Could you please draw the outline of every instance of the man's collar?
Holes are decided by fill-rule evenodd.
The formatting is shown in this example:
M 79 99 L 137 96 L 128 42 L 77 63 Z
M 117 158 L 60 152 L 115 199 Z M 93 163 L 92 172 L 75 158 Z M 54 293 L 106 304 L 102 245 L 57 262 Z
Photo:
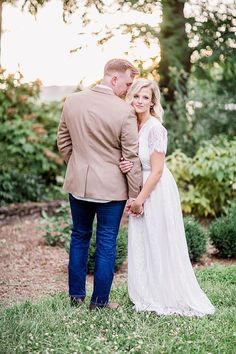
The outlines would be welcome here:
M 96 87 L 108 89 L 112 91 L 113 91 L 111 87 L 108 86 L 103 84 L 97 84 Z
M 114 94 L 113 90 L 108 86 L 99 84 L 97 85 L 92 88 L 91 89 L 91 90 L 102 93 L 107 94 L 114 95 Z

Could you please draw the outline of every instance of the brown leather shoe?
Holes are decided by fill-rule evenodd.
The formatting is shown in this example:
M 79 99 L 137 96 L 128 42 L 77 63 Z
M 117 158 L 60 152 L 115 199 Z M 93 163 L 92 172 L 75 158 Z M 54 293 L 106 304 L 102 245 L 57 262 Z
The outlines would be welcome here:
M 71 302 L 71 306 L 80 306 L 84 301 L 84 299 L 72 297 L 70 298 Z
M 104 306 L 105 307 L 100 307 L 94 304 L 90 304 L 89 308 L 91 311 L 94 310 L 106 308 L 106 309 L 115 310 L 120 307 L 120 304 L 116 303 L 110 303 Z
M 113 310 L 115 310 L 119 308 L 120 306 L 120 304 L 118 303 L 110 303 L 106 305 L 106 308 Z

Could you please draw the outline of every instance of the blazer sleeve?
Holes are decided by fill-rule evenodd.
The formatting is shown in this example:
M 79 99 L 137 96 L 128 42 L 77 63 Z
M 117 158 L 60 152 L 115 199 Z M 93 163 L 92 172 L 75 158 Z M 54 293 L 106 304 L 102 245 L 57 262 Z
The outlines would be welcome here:
M 142 179 L 141 164 L 138 155 L 138 136 L 137 119 L 134 113 L 133 109 L 131 109 L 127 118 L 123 122 L 121 133 L 121 140 L 122 156 L 127 160 L 133 162 L 133 166 L 131 170 L 126 175 L 128 186 L 128 194 L 129 198 L 136 198 L 138 195 L 142 187 Z
M 67 109 L 67 99 L 64 104 L 64 105 L 59 125 L 57 135 L 57 144 L 59 151 L 66 163 L 68 162 L 70 157 L 72 153 L 72 142 L 69 130 L 66 123 Z

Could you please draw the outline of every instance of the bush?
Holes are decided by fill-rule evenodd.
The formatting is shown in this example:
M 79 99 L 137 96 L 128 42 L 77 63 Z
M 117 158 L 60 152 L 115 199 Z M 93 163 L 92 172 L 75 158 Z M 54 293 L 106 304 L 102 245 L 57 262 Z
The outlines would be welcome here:
M 229 209 L 226 215 L 222 216 L 211 223 L 209 230 L 210 237 L 214 246 L 217 248 L 219 256 L 223 258 L 236 258 L 236 207 L 232 207 L 234 208 Z
M 0 186 L 1 204 L 12 202 L 19 202 L 29 200 L 35 201 L 43 198 L 49 187 L 53 186 L 57 184 L 57 177 L 64 173 L 64 165 L 62 159 L 59 157 L 56 145 L 56 134 L 60 115 L 61 105 L 57 103 L 43 104 L 38 103 L 38 99 L 40 91 L 40 81 L 36 81 L 31 83 L 22 83 L 22 74 L 18 73 L 12 75 L 5 75 L 4 70 L 0 68 L 0 152 L 0 169 L 1 181 Z M 36 187 L 39 183 L 40 187 Z
M 200 260 L 200 259 L 206 251 L 207 249 L 207 240 L 208 242 L 207 234 L 203 227 L 200 224 L 194 217 L 189 216 L 184 218 L 184 224 L 186 237 L 190 259 L 190 260 L 195 262 Z
M 1 184 L 0 193 L 0 205 L 7 203 L 14 203 L 30 201 L 35 201 L 42 200 L 42 196 L 45 195 L 45 184 L 41 177 L 37 175 L 31 174 L 31 175 L 12 170 L 12 171 L 2 172 L 0 175 L 0 186 Z
M 47 244 L 53 246 L 58 246 L 65 247 L 66 251 L 69 252 L 70 241 L 71 225 L 71 219 L 70 210 L 68 204 L 61 206 L 55 216 L 49 217 L 45 212 L 43 213 L 44 225 L 43 229 L 45 232 L 44 237 Z M 118 270 L 127 257 L 127 247 L 128 237 L 127 230 L 121 225 L 118 233 L 116 255 L 115 270 Z M 96 222 L 93 226 L 93 231 L 90 243 L 88 262 L 88 273 L 93 273 L 94 269 L 95 252 L 96 244 Z
M 170 169 L 173 173 L 176 179 L 177 184 L 180 190 L 182 206 L 183 211 L 188 214 L 193 214 L 198 217 L 215 216 L 221 214 L 226 206 L 230 204 L 235 199 L 236 195 L 235 180 L 236 182 L 235 158 L 236 154 L 236 139 L 228 140 L 227 136 L 220 136 L 209 141 L 203 142 L 193 158 L 188 157 L 178 149 L 167 158 L 167 163 Z
M 68 205 L 64 204 L 59 208 L 54 216 L 48 216 L 47 212 L 42 212 L 43 219 L 42 222 L 44 226 L 41 229 L 45 232 L 43 236 L 44 236 L 46 244 L 52 246 L 56 246 L 65 247 L 66 251 L 69 252 L 70 239 L 71 225 L 70 221 L 71 221 L 70 211 Z
M 212 70 L 208 67 L 201 67 L 201 77 L 199 77 L 199 70 L 192 70 L 190 75 L 182 70 L 180 70 L 175 67 L 170 67 L 171 82 L 175 88 L 175 101 L 165 101 L 165 89 L 162 93 L 162 102 L 164 107 L 165 113 L 164 117 L 165 125 L 168 131 L 168 149 L 169 153 L 173 153 L 177 149 L 179 149 L 189 156 L 194 156 L 200 145 L 203 140 L 209 140 L 222 133 L 230 137 L 234 137 L 236 133 L 235 106 L 235 90 L 232 86 L 234 74 L 235 64 L 231 68 L 226 70 L 229 76 L 232 75 L 231 79 L 225 80 L 222 87 L 222 81 L 218 79 L 222 73 L 222 67 L 216 67 Z M 195 69 L 200 69 L 200 66 L 194 66 Z

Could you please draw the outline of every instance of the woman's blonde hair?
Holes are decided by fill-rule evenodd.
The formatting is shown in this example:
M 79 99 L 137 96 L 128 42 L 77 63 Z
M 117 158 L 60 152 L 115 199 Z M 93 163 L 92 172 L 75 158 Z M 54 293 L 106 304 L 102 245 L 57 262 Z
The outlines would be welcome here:
M 153 106 L 151 106 L 150 111 L 151 115 L 154 116 L 162 123 L 163 121 L 164 110 L 163 109 L 160 102 L 160 91 L 158 86 L 156 82 L 155 81 L 142 78 L 135 80 L 128 92 L 127 97 L 127 102 L 132 103 L 135 94 L 136 94 L 143 88 L 150 88 L 152 92 L 152 100 Z

